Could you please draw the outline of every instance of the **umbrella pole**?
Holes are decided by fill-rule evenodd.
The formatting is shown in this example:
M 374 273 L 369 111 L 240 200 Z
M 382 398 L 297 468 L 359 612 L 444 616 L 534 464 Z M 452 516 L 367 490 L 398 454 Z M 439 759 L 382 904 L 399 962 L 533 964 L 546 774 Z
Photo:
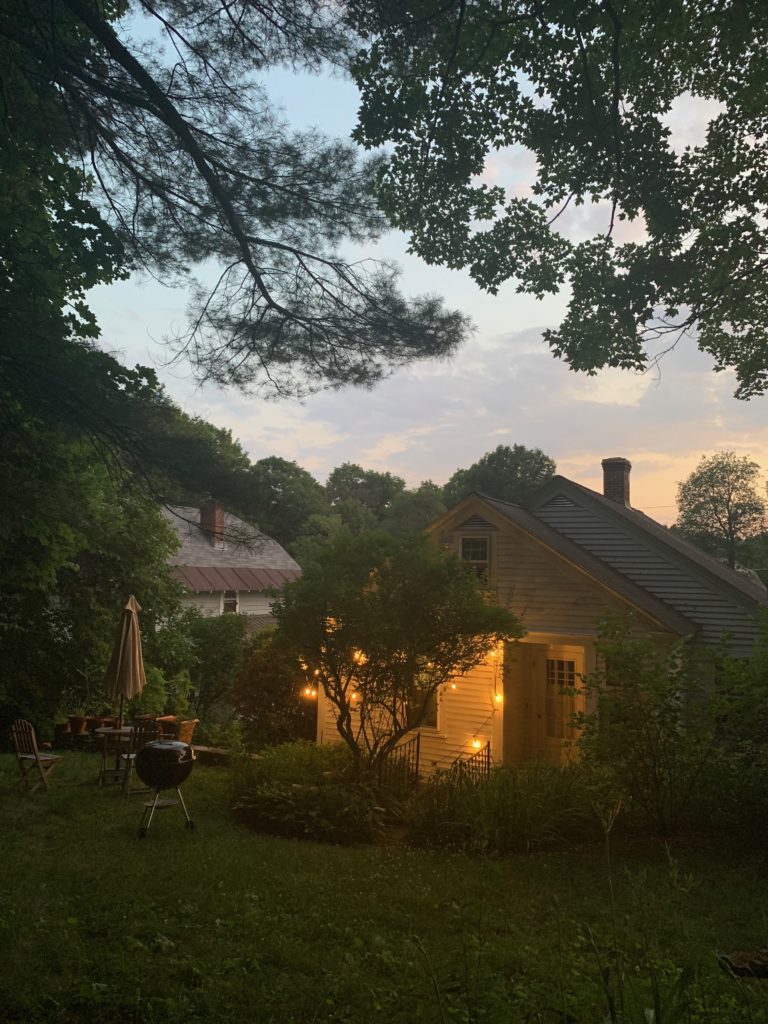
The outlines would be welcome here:
M 123 703 L 124 697 L 121 692 L 119 700 L 118 728 L 121 729 L 123 726 Z

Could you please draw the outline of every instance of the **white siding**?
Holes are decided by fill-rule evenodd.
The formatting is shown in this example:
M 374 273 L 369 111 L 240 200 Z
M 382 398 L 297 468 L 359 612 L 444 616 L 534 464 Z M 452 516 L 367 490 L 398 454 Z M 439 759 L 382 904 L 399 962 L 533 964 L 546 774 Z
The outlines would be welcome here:
M 216 616 L 220 614 L 221 610 L 221 592 L 215 592 L 211 593 L 199 593 L 187 595 L 182 598 L 182 602 L 185 607 L 197 608 L 204 616 Z
M 275 598 L 256 591 L 238 591 L 238 610 L 239 614 L 254 615 L 270 614 L 271 610 L 271 605 Z
M 448 769 L 457 758 L 476 753 L 471 741 L 478 739 L 482 748 L 490 740 L 492 757 L 500 761 L 502 757 L 500 742 L 500 724 L 503 705 L 494 700 L 494 685 L 500 694 L 503 689 L 501 657 L 486 660 L 468 676 L 456 678 L 454 690 L 448 683 L 439 695 L 438 728 L 421 728 L 420 757 L 421 775 L 429 775 L 440 769 Z M 318 721 L 317 742 L 342 742 L 336 727 L 334 708 L 320 691 L 318 697 Z M 406 735 L 405 740 L 410 739 L 416 732 Z

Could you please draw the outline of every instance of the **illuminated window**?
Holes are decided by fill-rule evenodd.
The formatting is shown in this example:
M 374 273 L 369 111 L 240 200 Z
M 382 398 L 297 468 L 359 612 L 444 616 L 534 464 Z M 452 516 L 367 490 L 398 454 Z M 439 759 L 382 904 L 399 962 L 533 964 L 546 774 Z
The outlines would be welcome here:
M 225 591 L 223 597 L 222 613 L 237 613 L 238 609 L 238 595 L 237 591 Z
M 485 536 L 461 537 L 461 559 L 471 565 L 478 578 L 484 582 L 488 582 L 489 576 L 489 538 Z
M 415 686 L 407 702 L 406 709 L 406 721 L 410 728 L 415 726 L 417 713 L 424 703 L 424 692 L 419 686 Z M 434 691 L 427 696 L 424 716 L 418 726 L 425 728 L 437 728 L 438 722 L 438 694 Z
M 546 659 L 546 700 L 545 705 L 546 735 L 551 738 L 562 739 L 573 739 L 574 732 L 572 717 L 575 710 L 575 700 L 574 689 L 576 685 L 575 661 L 558 659 Z

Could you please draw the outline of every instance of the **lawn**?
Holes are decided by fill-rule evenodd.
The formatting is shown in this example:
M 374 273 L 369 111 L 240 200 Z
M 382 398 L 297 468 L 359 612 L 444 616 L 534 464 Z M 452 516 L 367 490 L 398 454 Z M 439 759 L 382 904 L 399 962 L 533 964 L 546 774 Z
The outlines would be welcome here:
M 763 860 L 731 850 L 703 854 L 693 846 L 668 849 L 652 841 L 612 850 L 613 912 L 605 853 L 599 846 L 487 861 L 390 847 L 349 849 L 260 836 L 232 822 L 227 814 L 229 777 L 226 770 L 197 766 L 184 789 L 197 829 L 186 831 L 178 808 L 159 813 L 146 840 L 135 837 L 142 801 L 96 786 L 97 758 L 86 753 L 70 753 L 55 775 L 50 793 L 25 796 L 15 790 L 17 766 L 11 756 L 0 755 L 0 1020 L 4 1022 L 225 1022 L 466 1022 L 601 1024 L 612 1019 L 630 1024 L 663 1024 L 667 1021 L 768 1022 L 768 981 L 731 979 L 717 964 L 717 952 L 756 949 L 768 943 L 765 915 L 768 890 Z

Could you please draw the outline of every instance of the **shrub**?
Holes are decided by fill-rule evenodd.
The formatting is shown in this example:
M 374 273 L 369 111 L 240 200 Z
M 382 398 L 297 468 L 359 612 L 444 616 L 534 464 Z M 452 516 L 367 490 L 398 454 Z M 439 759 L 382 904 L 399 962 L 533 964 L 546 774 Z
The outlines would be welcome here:
M 613 771 L 638 823 L 667 837 L 691 816 L 694 799 L 716 747 L 722 701 L 714 688 L 712 654 L 684 640 L 674 644 L 630 636 L 627 622 L 605 621 L 597 647 L 603 668 L 585 680 L 585 689 L 594 695 L 597 711 L 576 716 L 581 732 L 579 742 L 584 764 Z
M 353 769 L 351 756 L 347 748 L 339 744 L 319 744 L 309 741 L 298 741 L 264 749 L 254 763 L 254 779 L 255 783 L 320 784 L 324 782 L 344 782 L 351 779 Z
M 235 802 L 233 810 L 237 819 L 259 830 L 282 836 L 311 839 L 341 844 L 372 842 L 379 836 L 381 829 L 380 813 L 370 789 L 356 783 L 288 784 L 281 782 L 267 782 L 248 788 Z
M 237 819 L 263 831 L 278 835 L 312 839 L 343 844 L 375 841 L 381 830 L 382 809 L 377 806 L 373 791 L 367 787 L 350 781 L 353 771 L 351 755 L 347 748 L 340 745 L 317 745 L 305 740 L 266 749 L 248 766 L 247 781 L 236 797 L 233 810 Z
M 443 775 L 437 777 L 413 797 L 407 812 L 409 838 L 415 845 L 453 848 L 476 853 L 504 853 L 594 837 L 600 834 L 595 805 L 613 797 L 610 778 L 604 773 L 590 771 L 578 766 L 561 767 L 546 765 L 532 765 L 521 768 L 496 768 L 487 780 L 475 781 Z
M 313 739 L 316 732 L 317 702 L 302 697 L 302 690 L 307 684 L 306 672 L 301 669 L 300 659 L 275 642 L 275 629 L 269 629 L 255 634 L 247 641 L 245 655 L 230 696 L 243 726 L 246 742 L 253 751 L 268 745 L 303 739 Z

